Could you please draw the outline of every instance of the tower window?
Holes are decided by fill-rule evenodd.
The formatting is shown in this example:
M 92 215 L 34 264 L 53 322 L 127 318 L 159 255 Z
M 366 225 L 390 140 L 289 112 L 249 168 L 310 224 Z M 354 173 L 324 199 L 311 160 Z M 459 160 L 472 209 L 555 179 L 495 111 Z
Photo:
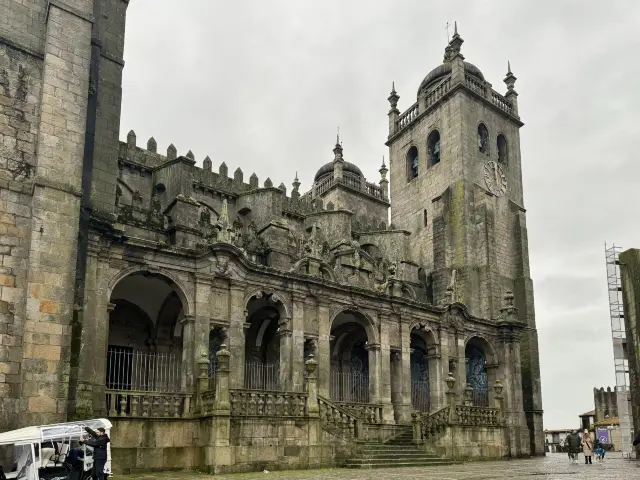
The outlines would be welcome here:
M 427 141 L 428 159 L 428 168 L 440 162 L 440 135 L 438 131 L 434 130 L 429 136 Z
M 489 133 L 487 128 L 482 122 L 478 127 L 477 139 L 479 151 L 484 154 L 489 154 Z
M 407 154 L 407 165 L 408 179 L 409 181 L 418 176 L 419 164 L 418 150 L 416 146 L 412 146 L 409 150 Z
M 497 142 L 498 160 L 502 165 L 507 165 L 508 153 L 507 143 L 506 139 L 504 135 L 500 134 L 497 138 Z
M 427 209 L 424 209 L 423 212 L 423 219 L 424 227 L 427 227 L 428 223 L 428 216 Z

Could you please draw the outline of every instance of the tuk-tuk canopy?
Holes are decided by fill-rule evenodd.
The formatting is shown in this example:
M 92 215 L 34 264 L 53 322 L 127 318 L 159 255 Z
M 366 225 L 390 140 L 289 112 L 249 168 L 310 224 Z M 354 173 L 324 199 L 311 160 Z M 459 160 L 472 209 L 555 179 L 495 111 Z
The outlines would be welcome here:
M 40 426 L 35 426 L 27 427 L 11 431 L 0 433 L 0 445 L 23 444 L 39 443 L 49 441 L 64 439 L 69 439 L 80 440 L 85 433 L 84 427 L 88 427 L 94 430 L 101 428 L 107 430 L 111 429 L 112 425 L 110 421 L 106 419 L 94 419 L 82 421 Z

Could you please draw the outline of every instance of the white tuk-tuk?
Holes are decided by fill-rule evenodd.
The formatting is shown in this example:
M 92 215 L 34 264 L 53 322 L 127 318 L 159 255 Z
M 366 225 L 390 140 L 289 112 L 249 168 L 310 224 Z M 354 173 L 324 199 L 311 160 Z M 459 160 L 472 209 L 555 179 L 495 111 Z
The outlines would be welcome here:
M 96 419 L 91 420 L 48 425 L 27 427 L 11 431 L 0 433 L 0 447 L 13 446 L 14 459 L 11 465 L 4 465 L 4 474 L 7 479 L 28 480 L 83 480 L 91 478 L 91 469 L 93 465 L 93 448 L 79 442 L 87 437 L 86 426 L 95 431 L 99 428 L 103 428 L 109 436 L 112 425 L 108 419 Z M 111 457 L 110 444 L 107 444 L 107 462 L 105 466 L 105 473 L 110 476 L 111 470 Z

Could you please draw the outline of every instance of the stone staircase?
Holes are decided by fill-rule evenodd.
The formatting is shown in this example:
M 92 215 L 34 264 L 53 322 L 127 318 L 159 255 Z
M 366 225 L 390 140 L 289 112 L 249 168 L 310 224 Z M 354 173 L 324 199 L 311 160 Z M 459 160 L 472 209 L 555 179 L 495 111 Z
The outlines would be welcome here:
M 346 462 L 345 467 L 350 468 L 361 468 L 365 469 L 378 468 L 392 468 L 425 466 L 448 465 L 454 464 L 451 459 L 443 459 L 435 455 L 427 453 L 420 447 L 413 444 L 412 426 L 408 426 L 392 439 L 386 443 L 362 443 L 358 453 Z

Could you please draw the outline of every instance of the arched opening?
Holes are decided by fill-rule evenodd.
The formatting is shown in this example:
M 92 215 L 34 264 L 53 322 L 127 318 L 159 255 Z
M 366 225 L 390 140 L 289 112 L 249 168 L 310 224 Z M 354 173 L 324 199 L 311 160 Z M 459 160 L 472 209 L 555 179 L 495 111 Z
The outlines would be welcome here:
M 331 332 L 332 340 L 330 352 L 331 360 L 331 372 L 330 395 L 334 401 L 345 403 L 370 403 L 370 378 L 368 340 L 366 325 L 367 321 L 359 312 L 344 311 L 337 315 L 333 322 Z
M 117 392 L 135 391 L 140 392 L 175 393 L 180 392 L 184 389 L 184 378 L 182 370 L 182 325 L 180 321 L 184 315 L 184 307 L 180 290 L 174 282 L 163 275 L 144 272 L 139 272 L 127 276 L 120 280 L 113 290 L 110 299 L 113 308 L 109 316 L 109 325 L 106 374 L 106 387 L 108 391 Z M 107 408 L 116 409 L 121 405 L 107 405 Z M 107 394 L 107 403 L 115 397 Z M 126 408 L 131 408 L 128 402 Z
M 245 336 L 245 358 L 244 387 L 248 389 L 267 390 L 275 391 L 280 390 L 280 343 L 278 335 L 280 325 L 285 318 L 283 306 L 273 295 L 261 294 L 253 297 L 247 304 L 249 326 Z
M 489 155 L 489 133 L 487 127 L 481 122 L 478 127 L 477 138 L 479 152 L 485 154 Z
M 426 227 L 427 227 L 428 223 L 428 213 L 426 207 L 423 211 L 423 226 Z
M 486 353 L 487 347 L 481 339 L 475 337 L 470 339 L 465 348 L 466 374 L 466 378 L 467 386 L 472 387 L 472 398 L 474 406 L 489 407 L 489 378 L 487 366 L 487 355 Z
M 412 146 L 408 151 L 407 156 L 407 163 L 408 181 L 412 180 L 412 179 L 417 177 L 419 172 L 419 161 L 418 150 L 416 146 Z
M 497 138 L 497 144 L 498 160 L 501 164 L 506 166 L 508 163 L 508 147 L 505 135 L 500 134 Z
M 440 136 L 439 131 L 435 130 L 430 133 L 427 140 L 428 162 L 428 167 L 431 167 L 435 165 L 440 162 Z
M 411 396 L 413 411 L 429 412 L 430 408 L 429 368 L 429 347 L 426 335 L 421 331 L 413 328 L 410 338 L 410 357 L 411 379 Z

